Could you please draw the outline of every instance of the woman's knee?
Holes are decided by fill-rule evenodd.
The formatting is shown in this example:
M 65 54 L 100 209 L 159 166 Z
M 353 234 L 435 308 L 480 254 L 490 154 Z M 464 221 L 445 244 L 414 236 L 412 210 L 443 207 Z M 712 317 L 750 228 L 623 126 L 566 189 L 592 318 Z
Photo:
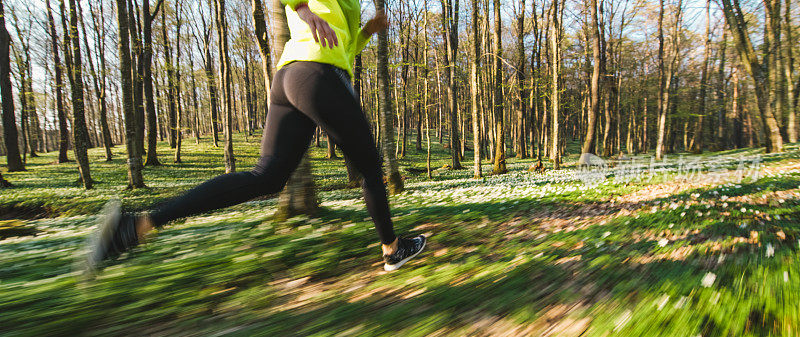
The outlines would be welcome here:
M 249 173 L 253 175 L 255 182 L 264 189 L 267 194 L 280 192 L 286 184 L 291 174 L 294 167 L 288 163 L 273 156 L 263 156 L 257 164 Z

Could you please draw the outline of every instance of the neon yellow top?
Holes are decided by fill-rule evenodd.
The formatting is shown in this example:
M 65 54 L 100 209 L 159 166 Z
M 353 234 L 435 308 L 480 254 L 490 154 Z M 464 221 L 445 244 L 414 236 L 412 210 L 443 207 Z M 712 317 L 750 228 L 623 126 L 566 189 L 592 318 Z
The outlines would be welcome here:
M 370 39 L 361 33 L 360 16 L 360 0 L 280 0 L 286 7 L 287 21 L 291 35 L 290 39 L 286 44 L 278 64 L 278 69 L 293 61 L 311 61 L 333 65 L 347 70 L 352 79 L 353 73 L 352 67 L 356 55 L 362 51 Z M 302 20 L 294 9 L 298 4 L 307 2 L 310 10 L 328 23 L 337 36 L 339 44 L 333 48 L 325 47 L 315 41 L 310 28 L 306 22 Z

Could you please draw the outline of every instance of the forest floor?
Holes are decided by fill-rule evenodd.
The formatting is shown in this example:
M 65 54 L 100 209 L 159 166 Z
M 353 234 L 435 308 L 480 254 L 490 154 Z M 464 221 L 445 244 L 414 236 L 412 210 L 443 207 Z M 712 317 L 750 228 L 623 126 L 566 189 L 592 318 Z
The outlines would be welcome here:
M 275 199 L 259 200 L 179 221 L 164 228 L 148 243 L 121 257 L 91 282 L 82 281 L 73 265 L 95 223 L 96 213 L 110 197 L 123 197 L 127 209 L 137 209 L 177 194 L 224 170 L 221 148 L 186 139 L 182 164 L 173 163 L 171 150 L 163 143 L 160 153 L 163 166 L 145 169 L 145 180 L 150 189 L 125 191 L 124 145 L 114 148 L 115 160 L 105 163 L 102 148 L 89 151 L 96 188 L 88 192 L 76 185 L 76 163 L 54 164 L 55 152 L 29 159 L 27 172 L 3 174 L 18 187 L 0 191 L 0 335 L 192 335 L 333 336 L 751 336 L 800 335 L 800 153 L 794 143 L 782 154 L 766 155 L 761 148 L 669 157 L 665 162 L 652 162 L 645 156 L 611 162 L 604 168 L 575 168 L 575 157 L 567 157 L 565 169 L 535 173 L 526 171 L 535 161 L 509 159 L 510 173 L 472 180 L 471 156 L 464 160 L 467 170 L 437 169 L 430 181 L 423 172 L 425 154 L 409 143 L 409 155 L 400 162 L 408 190 L 390 198 L 398 234 L 426 234 L 430 241 L 424 253 L 396 272 L 384 273 L 376 234 L 360 197 L 360 189 L 346 189 L 346 175 L 342 159 L 324 159 L 324 148 L 313 148 L 312 156 L 323 209 L 317 217 L 295 217 L 283 222 L 274 221 Z M 235 149 L 240 170 L 250 168 L 257 158 L 258 137 L 237 136 Z M 449 163 L 446 151 L 434 140 L 434 169 Z

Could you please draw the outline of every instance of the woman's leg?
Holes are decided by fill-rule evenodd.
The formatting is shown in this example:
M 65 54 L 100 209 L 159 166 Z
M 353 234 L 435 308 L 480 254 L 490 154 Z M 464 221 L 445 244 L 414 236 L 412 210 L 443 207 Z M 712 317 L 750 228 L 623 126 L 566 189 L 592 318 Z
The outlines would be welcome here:
M 315 126 L 314 122 L 290 106 L 271 103 L 262 137 L 261 148 L 261 156 L 255 167 L 251 171 L 226 174 L 215 177 L 190 190 L 181 196 L 167 202 L 150 213 L 153 227 L 162 226 L 171 220 L 226 207 L 250 200 L 256 197 L 279 192 L 284 186 L 289 177 L 299 163 L 310 143 Z
M 333 66 L 310 62 L 297 62 L 289 65 L 284 82 L 287 101 L 319 125 L 336 143 L 363 177 L 363 189 L 366 205 L 376 227 L 381 242 L 386 246 L 396 242 L 381 166 L 381 160 L 370 131 L 370 127 L 353 93 L 348 80 Z

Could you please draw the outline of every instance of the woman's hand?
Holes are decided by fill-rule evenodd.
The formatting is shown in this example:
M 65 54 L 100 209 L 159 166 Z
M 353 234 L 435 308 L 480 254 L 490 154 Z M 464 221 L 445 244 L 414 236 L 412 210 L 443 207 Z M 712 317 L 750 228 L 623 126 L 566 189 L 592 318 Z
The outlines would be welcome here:
M 327 22 L 312 12 L 310 10 L 307 4 L 301 4 L 296 7 L 296 11 L 299 17 L 309 25 L 313 36 L 316 42 L 321 44 L 324 47 L 328 47 L 333 48 L 334 46 L 338 46 L 338 39 L 335 33 Z
M 368 38 L 375 33 L 387 29 L 389 24 L 385 11 L 381 10 L 376 13 L 375 17 L 368 21 L 364 26 L 361 31 L 364 36 Z

